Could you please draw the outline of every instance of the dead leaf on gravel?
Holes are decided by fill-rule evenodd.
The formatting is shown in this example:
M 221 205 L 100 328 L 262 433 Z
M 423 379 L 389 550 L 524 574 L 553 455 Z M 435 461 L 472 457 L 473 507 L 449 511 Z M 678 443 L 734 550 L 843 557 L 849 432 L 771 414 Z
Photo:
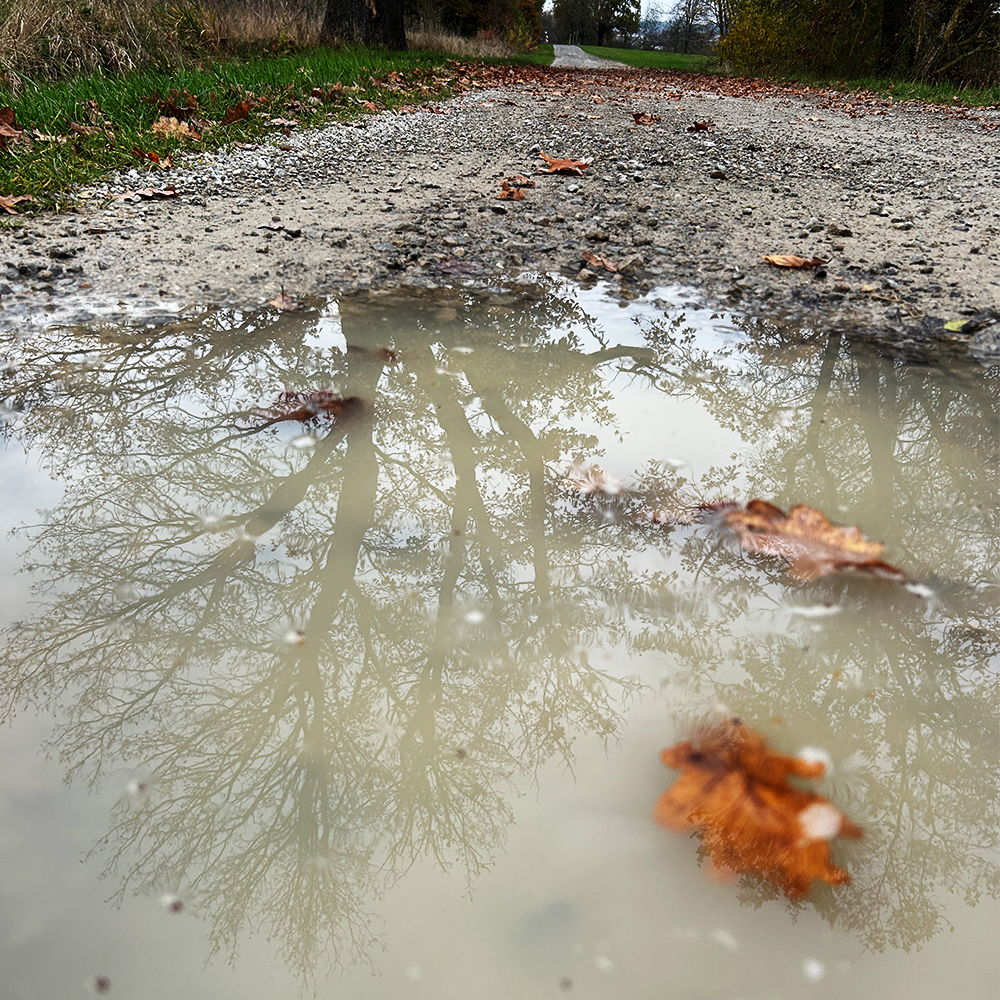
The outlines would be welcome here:
M 723 515 L 723 521 L 737 532 L 741 546 L 749 552 L 780 556 L 790 561 L 789 574 L 796 580 L 807 582 L 836 572 L 851 571 L 872 575 L 905 583 L 908 579 L 902 570 L 881 560 L 884 544 L 866 539 L 858 527 L 833 525 L 821 511 L 803 504 L 793 506 L 787 513 L 767 501 L 756 499 L 749 502 L 744 510 L 731 510 Z
M 653 114 L 644 112 L 642 113 L 633 113 L 633 117 L 636 124 L 641 124 L 650 125 L 658 123 L 660 120 L 660 116 Z
M 711 120 L 701 121 L 696 120 L 693 124 L 687 127 L 686 131 L 690 132 L 709 131 L 713 131 L 714 127 L 714 124 Z
M 221 126 L 227 126 L 237 121 L 246 119 L 252 107 L 252 100 L 248 98 L 227 109 L 220 123 Z
M 830 841 L 837 837 L 860 838 L 863 831 L 827 799 L 815 792 L 795 787 L 788 778 L 818 779 L 827 771 L 824 762 L 778 754 L 765 739 L 736 717 L 724 723 L 700 728 L 690 738 L 660 752 L 661 763 L 682 773 L 657 802 L 653 819 L 666 828 L 680 832 L 697 830 L 705 850 L 718 869 L 767 878 L 793 900 L 806 896 L 815 880 L 838 886 L 851 882 L 849 872 L 832 864 Z
M 502 181 L 501 191 L 496 194 L 496 200 L 513 200 L 520 201 L 524 200 L 524 192 L 520 188 L 512 187 L 506 179 Z
M 162 188 L 147 187 L 138 191 L 127 190 L 122 194 L 111 194 L 112 200 L 119 201 L 137 202 L 144 200 L 159 200 L 178 197 L 178 193 L 176 189 L 172 184 Z
M 16 215 L 19 213 L 12 207 L 17 204 L 36 200 L 33 196 L 27 195 L 15 195 L 11 196 L 0 196 L 0 207 L 9 214 Z
M 827 260 L 816 256 L 807 259 L 794 255 L 762 255 L 763 259 L 769 263 L 775 266 L 787 268 L 803 268 L 818 267 L 827 263 Z
M 505 179 L 510 186 L 516 188 L 536 188 L 536 182 L 532 179 L 522 174 L 517 174 Z
M 190 127 L 188 123 L 175 117 L 160 117 L 152 126 L 152 131 L 158 135 L 180 139 L 188 139 L 197 140 L 201 138 L 201 134 Z
M 618 273 L 618 265 L 605 257 L 589 252 L 583 252 L 581 255 L 582 260 L 599 269 L 604 269 L 612 273 Z
M 540 156 L 548 165 L 547 167 L 539 168 L 537 173 L 559 173 L 575 175 L 583 175 L 583 170 L 591 165 L 592 160 L 585 160 L 581 161 L 570 159 L 561 159 L 552 157 L 540 151 Z
M 172 157 L 169 153 L 163 159 L 156 153 L 151 151 L 147 152 L 134 147 L 133 153 L 137 158 L 151 161 L 164 170 L 170 169 L 173 165 Z

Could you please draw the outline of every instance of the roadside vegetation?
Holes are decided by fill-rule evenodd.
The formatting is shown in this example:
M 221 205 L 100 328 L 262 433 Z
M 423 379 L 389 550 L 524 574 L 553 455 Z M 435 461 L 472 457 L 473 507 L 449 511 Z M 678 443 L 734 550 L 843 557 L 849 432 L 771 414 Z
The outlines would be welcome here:
M 109 171 L 132 167 L 150 172 L 149 184 L 169 184 L 164 168 L 188 155 L 238 142 L 286 142 L 291 130 L 439 100 L 467 85 L 470 63 L 551 64 L 554 41 L 584 41 L 590 0 L 578 0 L 578 38 L 564 38 L 562 26 L 534 0 L 510 0 L 469 8 L 459 0 L 405 0 L 407 52 L 346 43 L 328 45 L 330 10 L 347 10 L 350 0 L 221 0 L 0 0 L 0 219 L 63 203 L 72 187 L 99 179 Z M 586 52 L 636 67 L 672 71 L 731 72 L 746 68 L 744 20 L 756 7 L 750 3 L 706 5 L 689 0 L 684 8 L 696 21 L 656 23 L 657 7 L 650 7 L 645 21 L 623 16 L 593 33 L 621 43 L 617 47 L 584 45 Z M 836 74 L 806 76 L 774 60 L 764 74 L 767 78 L 946 104 L 1000 104 L 999 86 L 963 86 L 961 80 Z M 736 17 L 718 48 L 730 61 L 723 63 L 709 53 L 719 35 L 709 15 L 726 7 Z M 692 51 L 683 52 L 636 48 L 645 39 L 650 46 L 671 43 Z M 762 14 L 760 52 L 766 54 L 770 29 Z M 616 0 L 616 9 L 628 13 L 630 0 Z M 556 3 L 555 14 L 571 9 Z M 540 42 L 544 29 L 551 41 Z

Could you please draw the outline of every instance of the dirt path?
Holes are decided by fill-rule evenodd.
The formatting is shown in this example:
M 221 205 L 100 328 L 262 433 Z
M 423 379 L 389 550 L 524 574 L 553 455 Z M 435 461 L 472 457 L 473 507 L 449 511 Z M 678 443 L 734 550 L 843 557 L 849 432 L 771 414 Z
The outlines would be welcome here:
M 614 68 L 627 68 L 621 63 L 590 55 L 581 48 L 574 45 L 553 45 L 555 59 L 551 65 L 556 68 L 587 69 Z
M 791 317 L 808 324 L 843 325 L 906 349 L 944 337 L 986 359 L 1000 356 L 1000 117 L 996 110 L 967 114 L 771 88 L 769 97 L 743 82 L 626 71 L 539 71 L 524 84 L 478 92 L 420 112 L 369 116 L 361 124 L 279 137 L 277 145 L 231 150 L 161 175 L 130 173 L 83 192 L 77 213 L 30 220 L 19 234 L 0 233 L 0 326 L 8 329 L 116 312 L 147 316 L 205 301 L 264 303 L 283 287 L 294 296 L 331 294 L 344 285 L 435 284 L 456 281 L 490 284 L 524 269 L 558 271 L 585 281 L 596 277 L 581 261 L 585 251 L 625 265 L 626 279 L 600 272 L 630 297 L 659 284 L 687 284 L 709 303 Z M 580 176 L 536 175 L 541 153 L 594 161 Z M 180 196 L 161 201 L 107 202 L 108 196 L 152 184 L 174 184 Z M 828 258 L 827 267 L 797 272 L 771 267 L 760 256 L 775 253 Z M 522 201 L 497 201 L 502 179 L 520 173 L 536 180 Z M 637 113 L 655 117 L 651 124 L 637 124 Z

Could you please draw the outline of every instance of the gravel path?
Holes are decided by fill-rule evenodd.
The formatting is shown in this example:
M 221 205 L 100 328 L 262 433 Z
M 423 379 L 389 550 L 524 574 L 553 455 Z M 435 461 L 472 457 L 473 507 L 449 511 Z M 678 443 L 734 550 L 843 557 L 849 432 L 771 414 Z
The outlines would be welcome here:
M 612 68 L 627 68 L 624 64 L 590 55 L 581 48 L 574 45 L 553 45 L 555 57 L 551 66 L 558 68 L 589 69 Z
M 706 78 L 691 77 L 669 93 L 642 73 L 543 72 L 538 83 L 470 94 L 419 113 L 379 114 L 360 122 L 278 138 L 278 144 L 222 152 L 166 174 L 130 173 L 83 192 L 77 212 L 29 220 L 20 233 L 0 232 L 0 327 L 9 330 L 118 312 L 141 317 L 204 302 L 263 303 L 283 289 L 294 296 L 331 294 L 344 286 L 465 282 L 490 284 L 521 269 L 554 271 L 592 282 L 596 269 L 582 265 L 587 251 L 621 264 L 624 279 L 602 272 L 627 300 L 659 284 L 685 284 L 707 303 L 858 331 L 906 351 L 930 341 L 948 340 L 985 360 L 1000 359 L 1000 160 L 997 111 L 977 112 L 978 121 L 954 113 L 779 91 L 766 99 L 718 94 Z M 541 167 L 539 153 L 594 160 L 582 176 L 538 175 L 522 201 L 497 201 L 502 179 Z M 180 196 L 162 201 L 106 202 L 109 195 L 152 183 L 173 183 Z M 796 271 L 774 268 L 760 258 L 771 252 L 829 259 L 826 268 Z M 636 124 L 635 114 L 657 116 L 652 124 Z M 689 131 L 695 121 L 711 123 L 709 130 Z

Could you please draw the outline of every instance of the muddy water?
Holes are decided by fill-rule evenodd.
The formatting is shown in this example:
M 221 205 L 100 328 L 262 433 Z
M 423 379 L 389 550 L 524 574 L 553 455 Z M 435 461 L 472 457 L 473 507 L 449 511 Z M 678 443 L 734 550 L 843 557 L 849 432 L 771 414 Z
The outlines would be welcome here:
M 906 366 L 831 334 L 687 310 L 680 292 L 630 306 L 542 279 L 487 295 L 460 291 L 348 297 L 297 313 L 208 311 L 157 327 L 71 329 L 6 346 L 4 486 L 3 668 L 0 677 L 0 960 L 5 996 L 83 996 L 87 988 L 133 997 L 513 997 L 748 998 L 949 996 L 992 999 L 998 994 L 997 598 L 997 377 L 984 369 Z M 821 746 L 835 765 L 820 789 L 865 828 L 863 840 L 833 846 L 854 880 L 792 904 L 765 883 L 710 880 L 695 841 L 655 827 L 649 812 L 674 775 L 656 757 L 697 720 L 718 711 L 739 714 L 787 752 Z M 837 576 L 796 584 L 781 562 L 747 554 L 718 525 L 647 519 L 700 500 L 760 496 L 783 505 L 806 502 L 886 543 L 886 556 L 921 585 Z M 362 400 L 343 420 L 261 425 L 280 393 L 314 388 Z M 566 470 L 596 462 L 632 489 L 620 496 L 571 494 L 561 486 Z

